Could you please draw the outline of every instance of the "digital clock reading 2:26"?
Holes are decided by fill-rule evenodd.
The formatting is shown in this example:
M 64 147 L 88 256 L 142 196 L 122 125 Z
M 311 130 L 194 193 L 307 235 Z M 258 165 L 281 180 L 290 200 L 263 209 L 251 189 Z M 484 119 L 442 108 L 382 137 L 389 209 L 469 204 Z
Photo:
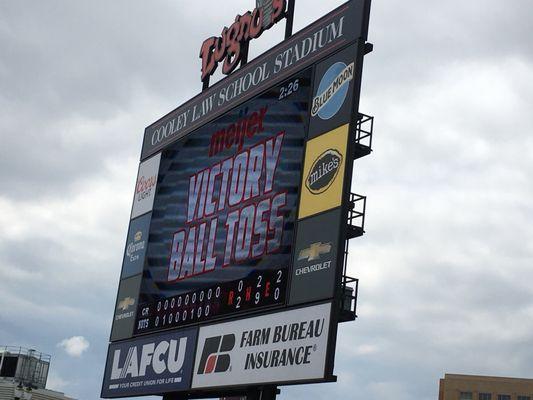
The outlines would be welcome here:
M 251 275 L 237 281 L 222 283 L 218 285 L 164 299 L 139 308 L 135 330 L 136 334 L 174 327 L 183 326 L 239 311 L 249 310 L 253 308 L 281 304 L 285 302 L 286 274 L 286 268 L 276 270 L 267 270 L 260 272 L 256 271 Z

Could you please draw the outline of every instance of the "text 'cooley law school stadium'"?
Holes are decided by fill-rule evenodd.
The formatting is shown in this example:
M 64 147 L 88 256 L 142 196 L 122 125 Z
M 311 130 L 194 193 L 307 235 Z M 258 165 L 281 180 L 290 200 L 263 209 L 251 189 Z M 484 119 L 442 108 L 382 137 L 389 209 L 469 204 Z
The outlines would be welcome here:
M 355 319 L 358 280 L 346 275 L 347 241 L 364 233 L 366 197 L 351 192 L 353 162 L 371 153 L 373 118 L 359 112 L 359 100 L 364 56 L 373 48 L 367 41 L 370 0 L 350 0 L 301 31 L 291 34 L 295 0 L 258 1 L 256 9 L 237 16 L 233 24 L 201 45 L 202 92 L 146 128 L 132 206 L 102 388 L 102 398 L 161 395 L 166 399 L 211 397 L 249 393 L 259 388 L 335 381 L 334 358 L 338 323 Z M 287 26 L 285 40 L 253 61 L 246 60 L 250 41 L 285 18 Z M 218 66 L 227 76 L 209 87 L 209 78 Z

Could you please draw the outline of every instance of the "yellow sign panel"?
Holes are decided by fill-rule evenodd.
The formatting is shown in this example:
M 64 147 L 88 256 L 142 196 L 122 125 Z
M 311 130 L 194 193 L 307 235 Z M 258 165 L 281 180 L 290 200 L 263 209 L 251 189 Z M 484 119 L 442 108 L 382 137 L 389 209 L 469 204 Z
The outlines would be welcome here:
M 343 184 L 346 159 L 346 151 L 348 136 L 348 124 L 342 126 L 315 138 L 307 142 L 302 181 L 302 185 L 299 212 L 299 219 L 331 209 L 340 206 L 342 201 Z

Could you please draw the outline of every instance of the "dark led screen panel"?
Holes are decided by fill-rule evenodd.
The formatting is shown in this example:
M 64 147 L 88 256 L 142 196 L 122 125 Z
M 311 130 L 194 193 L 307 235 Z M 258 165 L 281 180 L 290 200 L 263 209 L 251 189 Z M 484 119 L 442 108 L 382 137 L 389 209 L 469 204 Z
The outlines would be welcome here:
M 187 325 L 221 316 L 285 304 L 290 267 L 297 207 L 310 98 L 311 70 L 308 69 L 252 99 L 166 148 L 162 152 L 149 236 L 147 252 L 135 327 L 136 334 Z

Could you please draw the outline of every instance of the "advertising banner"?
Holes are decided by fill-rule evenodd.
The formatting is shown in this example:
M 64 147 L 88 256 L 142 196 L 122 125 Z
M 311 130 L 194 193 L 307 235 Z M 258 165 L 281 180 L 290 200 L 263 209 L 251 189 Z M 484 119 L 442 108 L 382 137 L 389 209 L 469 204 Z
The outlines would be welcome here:
M 223 386 L 324 379 L 325 375 L 325 366 L 327 350 L 331 304 L 329 303 L 294 310 L 281 312 L 220 324 L 200 328 L 193 378 L 192 388 L 224 387 Z
M 135 313 L 138 303 L 138 297 L 141 280 L 141 274 L 120 281 L 119 288 L 111 332 L 111 341 L 119 340 L 129 338 L 132 336 L 135 319 Z
M 140 164 L 137 179 L 131 216 L 131 219 L 135 218 L 152 210 L 153 202 L 154 201 L 157 184 L 159 165 L 161 157 L 161 154 L 159 154 Z
M 337 266 L 337 252 L 340 232 L 341 210 L 337 209 L 300 221 L 298 227 L 293 264 L 289 305 L 291 305 L 333 298 Z
M 177 391 L 189 389 L 197 334 L 197 329 L 187 329 L 174 332 L 147 336 L 132 340 L 110 344 L 107 359 L 102 390 L 102 397 L 106 398 L 145 395 L 158 394 L 171 391 Z
M 352 45 L 321 62 L 316 67 L 309 131 L 309 139 L 313 138 L 325 132 L 344 124 L 348 124 L 352 115 L 353 99 L 355 94 L 354 87 L 356 79 L 356 67 L 355 63 L 357 51 L 357 45 Z
M 148 241 L 149 228 L 151 219 L 151 212 L 142 216 L 130 221 L 130 226 L 129 228 L 121 275 L 121 279 L 142 273 Z
M 348 125 L 344 125 L 340 127 L 308 141 L 307 144 L 302 179 L 299 215 L 300 219 L 340 206 L 342 201 L 343 185 L 346 161 L 347 156 L 346 152 L 348 137 Z

